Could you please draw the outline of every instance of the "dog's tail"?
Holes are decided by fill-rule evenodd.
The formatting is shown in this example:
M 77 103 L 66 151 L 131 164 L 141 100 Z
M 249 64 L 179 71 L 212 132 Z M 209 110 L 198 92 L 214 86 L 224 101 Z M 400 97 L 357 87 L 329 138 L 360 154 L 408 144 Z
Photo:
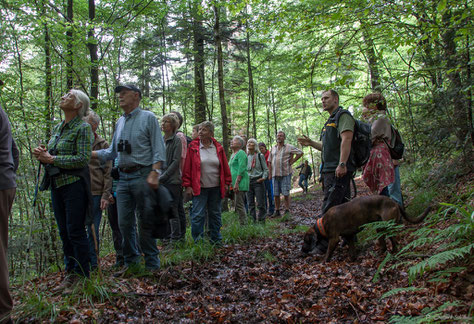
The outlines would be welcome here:
M 422 214 L 416 217 L 412 217 L 407 214 L 404 208 L 405 207 L 399 206 L 399 208 L 401 213 L 404 219 L 413 224 L 417 224 L 422 222 L 430 212 L 433 208 L 433 206 L 431 202 L 429 205 Z

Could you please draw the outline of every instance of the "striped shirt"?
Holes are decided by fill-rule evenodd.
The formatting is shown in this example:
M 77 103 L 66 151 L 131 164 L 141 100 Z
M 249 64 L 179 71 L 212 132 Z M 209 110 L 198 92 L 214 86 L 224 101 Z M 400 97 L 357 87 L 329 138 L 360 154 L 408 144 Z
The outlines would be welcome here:
M 302 154 L 302 151 L 296 147 L 290 144 L 285 144 L 281 147 L 276 145 L 272 148 L 270 153 L 268 157 L 268 161 L 271 162 L 271 166 L 272 170 L 271 171 L 272 177 L 281 176 L 286 176 L 292 173 L 290 162 L 291 156 L 293 154 Z
M 53 166 L 65 169 L 78 169 L 86 167 L 88 165 L 91 155 L 93 135 L 90 125 L 82 120 L 79 116 L 77 116 L 67 123 L 64 121 L 54 127 L 51 138 L 48 144 L 48 151 L 55 148 L 58 152 L 51 154 L 56 156 L 54 160 Z M 65 185 L 74 183 L 80 179 L 79 177 L 60 173 L 59 175 L 52 177 L 52 181 L 53 187 L 58 188 Z
M 149 166 L 158 162 L 162 162 L 166 161 L 165 150 L 165 146 L 157 118 L 152 112 L 143 110 L 138 107 L 128 114 L 125 114 L 117 120 L 116 129 L 111 144 L 109 148 L 97 151 L 98 157 L 102 162 L 115 159 L 118 156 L 118 165 L 120 168 L 129 167 L 134 167 L 138 165 Z M 128 142 L 131 146 L 131 152 L 130 154 L 125 151 L 118 152 L 118 144 L 120 140 Z

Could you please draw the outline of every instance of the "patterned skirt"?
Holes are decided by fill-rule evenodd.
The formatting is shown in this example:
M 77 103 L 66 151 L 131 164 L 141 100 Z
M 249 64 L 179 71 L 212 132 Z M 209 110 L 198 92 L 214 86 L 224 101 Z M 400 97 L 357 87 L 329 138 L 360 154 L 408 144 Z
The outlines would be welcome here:
M 384 142 L 378 142 L 374 144 L 371 150 L 369 159 L 367 163 L 364 167 L 363 174 L 363 179 L 371 191 L 375 194 L 380 194 L 383 189 L 390 184 L 394 182 L 394 166 L 391 158 L 390 153 L 388 148 Z

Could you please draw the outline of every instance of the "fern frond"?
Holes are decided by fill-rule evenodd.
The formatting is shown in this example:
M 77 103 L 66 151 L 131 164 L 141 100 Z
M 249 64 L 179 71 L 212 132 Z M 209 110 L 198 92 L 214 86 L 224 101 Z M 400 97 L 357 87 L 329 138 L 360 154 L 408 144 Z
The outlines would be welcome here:
M 441 252 L 434 255 L 427 259 L 422 261 L 415 265 L 409 268 L 408 272 L 409 274 L 409 279 L 410 285 L 416 277 L 423 274 L 426 271 L 428 271 L 439 265 L 442 265 L 452 260 L 463 257 L 471 252 L 474 247 L 474 243 L 469 244 L 469 245 L 446 251 Z
M 380 298 L 381 299 L 387 298 L 400 293 L 409 292 L 419 291 L 423 289 L 424 288 L 410 287 L 405 287 L 403 288 L 396 288 L 389 291 L 383 294 Z
M 392 258 L 392 255 L 389 251 L 386 256 L 383 261 L 382 261 L 378 267 L 376 272 L 373 278 L 372 282 L 375 283 L 378 281 L 379 277 L 380 274 L 383 268 Z
M 404 252 L 409 250 L 412 249 L 427 245 L 432 245 L 441 241 L 444 239 L 438 236 L 431 237 L 421 237 L 417 239 L 412 241 L 406 245 L 400 250 L 399 255 L 400 255 Z
M 456 307 L 460 305 L 459 302 L 447 302 L 435 309 L 427 308 L 423 309 L 422 315 L 416 316 L 402 316 L 396 315 L 391 317 L 389 321 L 391 323 L 405 324 L 412 323 L 420 324 L 425 323 L 436 323 L 457 322 L 462 323 L 460 322 L 471 321 L 467 318 L 458 317 L 446 314 L 443 312 L 449 307 Z

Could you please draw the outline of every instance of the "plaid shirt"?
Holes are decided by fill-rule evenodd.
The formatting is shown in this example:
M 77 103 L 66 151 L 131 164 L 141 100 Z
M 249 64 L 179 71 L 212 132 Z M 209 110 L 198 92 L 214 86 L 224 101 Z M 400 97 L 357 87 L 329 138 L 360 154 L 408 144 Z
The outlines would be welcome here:
M 86 167 L 88 165 L 91 155 L 92 142 L 94 138 L 90 125 L 82 120 L 80 117 L 77 116 L 67 123 L 64 121 L 54 127 L 51 138 L 48 144 L 48 150 L 56 148 L 58 154 L 51 154 L 56 156 L 54 160 L 53 166 L 65 169 L 77 169 Z M 53 177 L 53 187 L 58 188 L 65 185 L 74 183 L 80 179 L 79 177 L 61 173 L 57 176 Z
M 268 159 L 271 163 L 272 173 L 272 177 L 281 176 L 286 176 L 292 174 L 292 169 L 290 164 L 291 154 L 299 154 L 304 153 L 300 149 L 290 144 L 285 144 L 280 148 L 277 144 L 273 147 L 269 155 Z

